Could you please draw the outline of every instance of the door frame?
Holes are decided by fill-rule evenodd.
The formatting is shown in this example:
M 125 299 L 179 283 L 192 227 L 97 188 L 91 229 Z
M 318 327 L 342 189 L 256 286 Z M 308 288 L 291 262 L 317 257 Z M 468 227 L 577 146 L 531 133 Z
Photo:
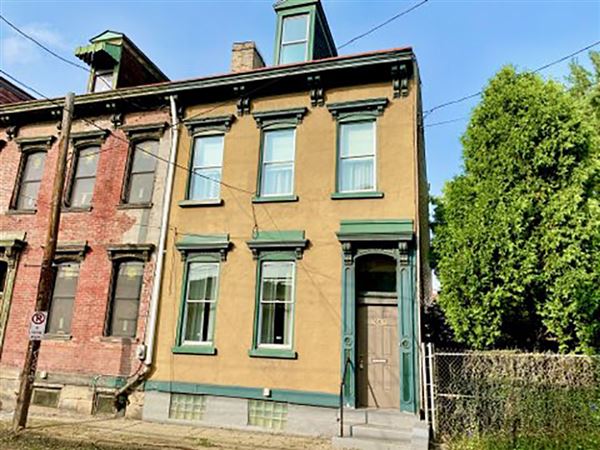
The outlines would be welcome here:
M 356 263 L 359 258 L 369 255 L 384 255 L 393 257 L 396 262 L 396 281 L 398 316 L 398 340 L 400 371 L 399 376 L 400 410 L 416 414 L 419 409 L 419 380 L 417 343 L 419 338 L 416 318 L 418 305 L 416 291 L 416 255 L 412 220 L 370 220 L 368 221 L 342 221 L 340 230 L 337 234 L 342 247 L 342 300 L 341 372 L 341 377 L 345 374 L 343 400 L 345 406 L 355 408 L 357 405 L 356 384 L 356 363 L 357 345 L 356 310 L 357 306 L 355 285 L 356 277 Z M 347 360 L 349 366 L 344 371 Z

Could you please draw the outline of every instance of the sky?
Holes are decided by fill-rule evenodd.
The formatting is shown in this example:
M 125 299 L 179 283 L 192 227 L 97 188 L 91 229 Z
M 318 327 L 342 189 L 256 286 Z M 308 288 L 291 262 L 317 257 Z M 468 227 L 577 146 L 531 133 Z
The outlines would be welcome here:
M 408 46 L 412 47 L 417 57 L 422 81 L 424 109 L 477 92 L 504 64 L 514 64 L 519 70 L 534 69 L 600 40 L 600 0 L 463 0 L 430 0 L 421 7 L 343 49 L 339 54 L 346 54 Z M 274 0 L 219 1 L 209 0 L 132 1 L 22 0 L 0 0 L 0 13 L 17 26 L 56 52 L 78 63 L 73 54 L 77 46 L 86 45 L 89 39 L 107 29 L 124 32 L 173 80 L 188 79 L 229 71 L 231 44 L 236 41 L 254 40 L 269 65 L 273 60 L 275 25 Z M 64 96 L 67 91 L 85 92 L 88 74 L 53 57 L 18 35 L 3 22 L 0 26 L 0 68 L 49 97 Z M 460 138 L 466 128 L 469 116 L 478 99 L 474 99 L 438 110 L 427 117 L 426 138 L 427 166 L 431 194 L 439 196 L 445 182 L 462 171 Z M 322 0 L 336 44 L 340 45 L 416 4 L 420 0 Z M 568 73 L 568 62 L 562 62 L 542 72 L 544 76 L 562 81 Z M 587 55 L 578 56 L 579 63 L 588 64 Z

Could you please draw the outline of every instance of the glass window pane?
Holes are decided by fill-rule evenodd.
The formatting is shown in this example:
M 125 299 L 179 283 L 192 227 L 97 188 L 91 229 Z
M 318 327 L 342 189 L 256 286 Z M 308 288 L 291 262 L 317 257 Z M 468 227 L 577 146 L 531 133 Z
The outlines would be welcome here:
M 136 144 L 134 152 L 132 167 L 131 171 L 132 173 L 145 172 L 152 172 L 155 170 L 157 159 L 151 155 L 158 155 L 158 141 L 145 141 Z
M 75 177 L 91 177 L 95 176 L 97 167 L 98 156 L 100 149 L 99 147 L 91 147 L 79 151 L 78 156 Z
M 282 45 L 280 59 L 280 64 L 290 64 L 300 62 L 304 62 L 306 59 L 306 53 L 307 43 L 303 41 L 302 43 Z
M 76 207 L 86 207 L 91 205 L 94 190 L 95 178 L 87 178 L 83 179 L 75 179 L 72 190 L 71 201 L 71 206 Z
M 115 298 L 139 299 L 139 296 L 141 289 L 143 274 L 144 264 L 140 262 L 126 262 L 119 265 L 118 273 L 116 282 L 115 293 Z
M 7 262 L 4 261 L 0 261 L 0 295 L 4 292 L 8 270 L 8 266 Z
M 374 155 L 374 122 L 358 122 L 360 123 L 342 124 L 341 127 L 341 157 L 352 156 L 357 156 Z
M 187 314 L 186 319 L 184 341 L 207 342 L 212 341 L 213 329 L 213 321 L 215 303 L 187 303 Z
M 95 92 L 102 92 L 107 91 L 112 89 L 113 76 L 113 72 L 112 71 L 108 72 L 102 73 L 97 73 L 95 77 L 94 89 L 92 90 Z
M 216 300 L 216 292 L 218 272 L 218 266 L 215 264 L 191 263 L 189 267 L 188 274 L 188 293 L 187 295 L 189 300 Z
M 132 174 L 130 180 L 129 195 L 127 199 L 128 203 L 150 203 L 152 198 L 154 177 L 154 173 L 142 173 L 138 174 Z
M 41 180 L 43 173 L 45 162 L 46 156 L 46 152 L 39 152 L 28 154 L 23 173 L 22 181 L 37 181 Z
M 262 272 L 263 278 L 284 278 L 291 279 L 293 274 L 294 262 L 263 262 Z
M 36 201 L 41 182 L 29 182 L 23 184 L 20 189 L 19 194 L 17 201 L 17 209 L 35 209 L 36 205 Z
M 217 168 L 213 169 L 195 169 L 193 174 L 191 174 L 190 190 L 190 194 L 189 198 L 195 200 L 205 200 L 218 199 L 220 195 L 221 168 Z
M 263 167 L 261 193 L 263 195 L 284 195 L 293 193 L 293 173 L 292 164 L 278 164 L 276 165 L 267 165 Z
M 266 303 L 261 305 L 261 324 L 259 344 L 267 344 L 290 345 L 290 337 L 291 317 L 292 305 L 285 303 Z
M 57 269 L 55 282 L 54 286 L 53 295 L 59 297 L 75 297 L 76 290 L 79 272 L 79 265 L 75 263 L 70 263 L 66 264 L 60 264 Z
M 282 38 L 284 43 L 286 42 L 303 40 L 307 39 L 307 27 L 308 15 L 301 15 L 284 18 L 283 26 L 283 36 Z
M 193 167 L 219 167 L 222 165 L 223 143 L 224 138 L 221 134 L 217 136 L 204 136 L 195 138 L 194 151 L 194 156 Z
M 295 130 L 291 129 L 282 130 L 268 131 L 264 133 L 264 152 L 263 161 L 264 163 L 273 162 L 288 162 L 294 160 L 294 140 Z
M 55 297 L 52 299 L 48 321 L 47 332 L 55 334 L 58 333 L 62 333 L 67 334 L 71 332 L 72 313 L 74 298 L 69 298 Z
M 117 336 L 131 337 L 135 336 L 136 332 L 138 309 L 138 301 L 132 300 L 119 300 L 114 303 L 110 335 Z
M 340 165 L 340 191 L 362 191 L 375 189 L 374 182 L 374 161 L 373 157 L 366 157 L 368 158 L 352 159 L 342 159 Z

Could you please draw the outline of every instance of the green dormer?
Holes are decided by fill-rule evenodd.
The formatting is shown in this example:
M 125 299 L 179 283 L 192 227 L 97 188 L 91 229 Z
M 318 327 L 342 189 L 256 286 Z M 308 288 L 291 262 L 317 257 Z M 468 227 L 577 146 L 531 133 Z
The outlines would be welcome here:
M 320 0 L 280 0 L 274 6 L 277 16 L 275 51 L 275 65 L 295 63 L 337 56 L 337 50 Z
M 118 88 L 136 86 L 160 82 L 169 81 L 167 76 L 123 33 L 108 30 L 90 40 L 90 45 L 76 48 L 75 55 L 92 68 L 88 84 L 88 92 L 100 92 Z

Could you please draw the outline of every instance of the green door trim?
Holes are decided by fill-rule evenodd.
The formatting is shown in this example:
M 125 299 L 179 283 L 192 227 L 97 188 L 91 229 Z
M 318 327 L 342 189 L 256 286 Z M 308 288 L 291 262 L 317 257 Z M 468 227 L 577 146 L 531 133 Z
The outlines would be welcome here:
M 406 226 L 413 221 L 395 221 L 373 220 L 363 222 L 353 230 L 348 230 L 348 221 L 343 221 L 338 237 L 342 246 L 342 297 L 341 376 L 343 376 L 346 362 L 349 361 L 345 376 L 344 404 L 349 407 L 357 407 L 356 384 L 356 298 L 355 293 L 356 261 L 363 256 L 377 254 L 391 256 L 396 260 L 397 274 L 398 320 L 398 339 L 400 370 L 400 411 L 416 413 L 419 407 L 419 379 L 417 347 L 418 343 L 418 334 L 416 324 L 417 303 L 416 286 L 416 252 L 412 233 L 407 233 Z M 372 239 L 365 239 L 369 234 Z

